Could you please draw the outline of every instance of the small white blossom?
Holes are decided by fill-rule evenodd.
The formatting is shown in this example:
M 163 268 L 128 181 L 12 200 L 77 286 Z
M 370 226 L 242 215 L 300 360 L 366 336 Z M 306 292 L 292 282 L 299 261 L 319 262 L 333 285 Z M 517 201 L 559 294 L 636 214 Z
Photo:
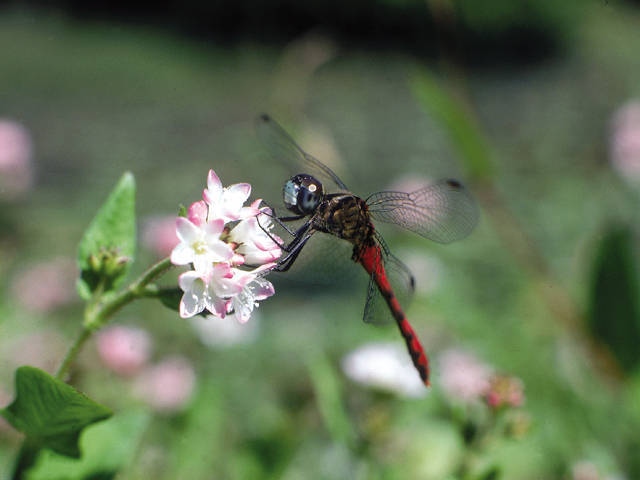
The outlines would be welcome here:
M 240 323 L 246 323 L 250 317 L 255 307 L 257 307 L 260 300 L 264 300 L 275 293 L 273 285 L 267 280 L 259 276 L 253 272 L 249 274 L 251 278 L 245 285 L 240 293 L 231 299 L 231 305 L 237 319 Z M 270 269 L 274 264 L 260 267 L 266 269 Z
M 222 219 L 226 222 L 254 216 L 258 213 L 257 209 L 257 205 L 253 204 L 249 207 L 244 207 L 243 204 L 247 200 L 251 193 L 251 185 L 247 183 L 240 183 L 224 188 L 219 178 L 212 169 L 208 173 L 207 186 L 203 193 L 203 198 L 209 208 L 208 217 L 209 221 L 218 219 Z
M 179 311 L 181 318 L 188 318 L 201 313 L 206 309 L 213 314 L 222 317 L 226 314 L 228 300 L 218 297 L 210 291 L 207 275 L 196 271 L 189 271 L 180 275 L 178 280 L 180 287 L 184 292 L 180 305 Z
M 209 270 L 214 262 L 226 261 L 232 258 L 233 252 L 231 246 L 220 239 L 220 235 L 224 229 L 224 222 L 220 220 L 209 222 L 199 226 L 187 219 L 179 216 L 176 221 L 176 231 L 180 242 L 173 250 L 171 256 L 172 263 L 179 265 L 193 264 L 195 271 L 205 272 Z
M 251 191 L 250 184 L 236 184 L 224 189 L 216 174 L 210 169 L 207 185 L 203 195 L 204 200 L 195 202 L 189 207 L 186 218 L 177 218 L 176 229 L 180 243 L 172 250 L 171 261 L 177 265 L 192 265 L 194 269 L 180 274 L 178 282 L 184 293 L 179 308 L 181 317 L 189 318 L 207 311 L 214 316 L 222 318 L 233 313 L 240 323 L 247 322 L 258 302 L 274 294 L 273 285 L 262 277 L 275 266 L 274 261 L 280 256 L 281 250 L 276 242 L 281 240 L 266 233 L 271 226 L 268 210 L 258 208 L 262 200 L 256 200 L 248 207 L 243 206 Z M 257 266 L 254 270 L 246 270 L 245 264 Z
M 419 398 L 425 396 L 428 392 L 418 375 L 405 350 L 395 343 L 371 343 L 357 349 L 346 356 L 342 362 L 342 369 L 349 378 L 359 383 L 391 392 L 401 396 L 412 398 Z
M 258 216 L 253 216 L 239 222 L 230 233 L 229 239 L 238 245 L 236 252 L 244 257 L 245 262 L 252 265 L 257 265 L 272 262 L 281 256 L 281 250 L 276 241 L 280 241 L 279 237 L 267 233 L 272 227 L 271 218 L 264 212 L 264 208 Z

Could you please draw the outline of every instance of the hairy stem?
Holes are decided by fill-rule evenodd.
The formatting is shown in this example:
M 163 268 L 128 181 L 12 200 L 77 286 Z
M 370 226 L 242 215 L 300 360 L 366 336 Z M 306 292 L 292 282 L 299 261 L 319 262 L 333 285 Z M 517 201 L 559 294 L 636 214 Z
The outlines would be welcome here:
M 114 295 L 103 296 L 102 292 L 88 303 L 85 312 L 83 325 L 82 329 L 66 354 L 56 374 L 57 379 L 64 379 L 67 375 L 70 368 L 86 342 L 92 335 L 96 331 L 103 327 L 117 311 L 129 303 L 136 299 L 150 296 L 148 287 L 150 283 L 169 270 L 172 266 L 169 258 L 166 258 L 153 265 L 128 286 Z

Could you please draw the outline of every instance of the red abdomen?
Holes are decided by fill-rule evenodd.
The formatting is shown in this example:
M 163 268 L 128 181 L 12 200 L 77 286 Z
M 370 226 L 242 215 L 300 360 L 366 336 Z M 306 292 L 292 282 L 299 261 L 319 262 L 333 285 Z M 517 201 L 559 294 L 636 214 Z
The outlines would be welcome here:
M 415 332 L 407 319 L 397 298 L 393 291 L 386 273 L 383 260 L 384 256 L 381 249 L 380 245 L 374 243 L 373 245 L 357 246 L 354 250 L 354 260 L 361 264 L 370 275 L 372 275 L 378 289 L 384 298 L 398 326 L 406 344 L 414 365 L 418 372 L 424 384 L 429 387 L 429 365 L 427 356 Z

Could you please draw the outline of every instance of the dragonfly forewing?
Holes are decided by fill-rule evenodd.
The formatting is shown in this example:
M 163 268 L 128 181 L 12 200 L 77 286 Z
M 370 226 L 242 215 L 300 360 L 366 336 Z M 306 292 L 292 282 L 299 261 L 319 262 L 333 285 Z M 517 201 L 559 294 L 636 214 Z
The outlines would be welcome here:
M 289 171 L 290 175 L 294 175 L 302 173 L 308 173 L 318 177 L 321 180 L 328 180 L 330 184 L 342 191 L 348 191 L 347 187 L 340 179 L 330 168 L 308 153 L 303 150 L 281 126 L 267 114 L 263 114 L 258 117 L 256 128 L 258 136 L 270 153 L 274 160 L 285 166 Z
M 455 180 L 442 180 L 411 193 L 389 191 L 377 192 L 367 198 L 367 204 L 372 217 L 376 220 L 396 224 L 428 239 L 440 243 L 449 243 L 459 240 L 468 236 L 477 224 L 479 216 L 479 210 L 475 201 L 467 189 L 459 182 Z

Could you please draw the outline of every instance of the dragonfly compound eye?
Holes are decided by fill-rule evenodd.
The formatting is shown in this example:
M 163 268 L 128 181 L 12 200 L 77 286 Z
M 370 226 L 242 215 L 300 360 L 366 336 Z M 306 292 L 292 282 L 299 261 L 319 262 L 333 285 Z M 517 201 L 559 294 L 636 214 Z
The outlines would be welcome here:
M 323 188 L 321 183 L 311 175 L 303 174 L 292 176 L 285 184 L 283 188 L 283 198 L 285 206 L 289 211 L 299 215 L 307 215 L 311 214 L 315 211 L 322 199 L 323 195 Z

